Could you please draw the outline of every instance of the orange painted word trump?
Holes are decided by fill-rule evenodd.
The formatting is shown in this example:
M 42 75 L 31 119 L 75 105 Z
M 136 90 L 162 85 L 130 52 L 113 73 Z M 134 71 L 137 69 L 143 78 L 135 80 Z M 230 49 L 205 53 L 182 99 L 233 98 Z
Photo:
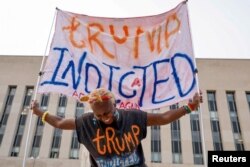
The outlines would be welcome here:
M 110 154 L 114 153 L 118 155 L 119 155 L 123 152 L 128 151 L 130 152 L 134 150 L 134 148 L 136 148 L 139 143 L 139 141 L 138 136 L 140 132 L 140 128 L 136 125 L 132 125 L 131 127 L 131 131 L 122 134 L 122 136 L 120 136 L 115 133 L 115 129 L 111 127 L 106 128 L 105 133 L 103 134 L 101 134 L 101 128 L 97 129 L 96 137 L 92 140 L 96 145 L 97 150 L 99 154 L 104 155 L 108 153 Z M 103 141 L 105 141 L 105 142 L 103 145 Z

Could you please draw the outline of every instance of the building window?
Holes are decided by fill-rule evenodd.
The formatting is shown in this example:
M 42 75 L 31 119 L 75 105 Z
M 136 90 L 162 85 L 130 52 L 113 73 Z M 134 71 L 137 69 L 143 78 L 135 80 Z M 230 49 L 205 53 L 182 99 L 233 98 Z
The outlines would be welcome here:
M 227 100 L 230 113 L 231 112 L 237 112 L 236 107 L 235 99 L 234 96 L 234 92 L 229 92 L 225 93 L 227 94 Z
M 48 94 L 43 94 L 41 98 L 41 99 L 40 105 L 41 107 L 44 111 L 47 110 L 48 106 L 49 100 L 50 95 Z
M 191 123 L 192 131 L 200 132 L 199 120 L 192 120 Z
M 182 156 L 181 139 L 180 126 L 180 122 L 181 121 L 177 120 L 171 123 L 171 135 L 172 151 L 172 162 L 175 164 L 181 164 L 182 162 Z M 178 104 L 174 104 L 176 105 L 171 105 L 170 107 L 171 111 L 172 109 L 176 109 L 178 108 Z
M 33 92 L 33 87 L 27 87 L 26 90 L 24 99 L 22 109 L 20 113 L 18 125 L 15 137 L 14 142 L 12 147 L 10 156 L 12 156 L 17 157 L 19 154 L 21 143 L 25 127 L 27 115 L 29 110 L 29 107 L 30 105 Z
M 59 153 L 61 141 L 62 130 L 61 129 L 57 129 L 57 127 L 54 131 L 54 133 L 52 143 L 50 155 L 50 158 L 59 158 Z
M 162 162 L 161 161 L 161 147 L 160 132 L 160 126 L 152 126 L 151 129 L 151 162 L 158 163 Z
M 58 106 L 61 107 L 66 107 L 67 103 L 67 97 L 64 95 L 60 95 L 59 104 Z
M 41 117 L 38 117 L 37 120 L 36 128 L 33 140 L 32 148 L 31 150 L 30 157 L 36 158 L 39 154 L 40 149 L 41 141 L 42 138 L 44 125 L 41 120 Z M 48 109 L 49 95 L 50 94 L 43 94 L 41 98 L 40 105 L 41 107 L 40 108 L 44 111 L 46 111 Z
M 160 130 L 160 126 L 151 126 L 151 162 L 157 163 L 161 163 L 161 141 Z M 155 109 L 157 110 L 153 110 L 153 113 L 159 112 L 159 109 Z
M 76 131 L 73 131 L 72 139 L 71 144 L 70 154 L 69 158 L 72 159 L 79 159 L 79 152 L 80 144 L 79 144 L 77 136 Z
M 215 132 L 219 132 L 220 130 L 219 131 L 219 126 L 218 121 L 213 121 L 215 120 L 211 121 L 212 131 Z
M 210 115 L 210 119 L 213 141 L 214 150 L 217 151 L 222 151 L 223 149 L 221 137 L 221 134 L 219 122 L 217 111 L 217 105 L 216 100 L 215 91 L 207 91 L 208 102 L 208 106 Z
M 13 100 L 15 95 L 16 90 L 16 86 L 10 86 L 8 92 L 6 99 L 4 108 L 2 114 L 0 121 L 0 145 L 1 145 L 5 130 L 5 128 L 7 124 L 8 119 L 12 105 Z
M 217 112 L 217 105 L 216 101 L 215 92 L 213 91 L 208 91 L 207 93 L 208 101 L 208 105 L 209 111 L 213 112 L 213 111 Z
M 58 106 L 57 115 L 61 117 L 64 117 L 67 103 L 67 97 L 64 95 L 60 95 L 59 102 Z
M 249 112 L 250 110 L 250 92 L 247 92 L 246 95 L 249 108 Z
M 61 129 L 55 128 L 52 142 L 50 154 L 50 158 L 58 158 L 59 156 L 60 145 L 61 143 L 62 131 Z M 67 97 L 64 95 L 60 95 L 59 100 L 57 112 L 57 116 L 61 117 L 65 117 L 65 113 L 67 102 Z
M 193 112 L 190 115 L 191 126 L 192 138 L 192 142 L 194 158 L 194 164 L 201 164 L 205 163 L 203 161 L 202 142 L 201 139 L 199 121 L 199 117 L 197 113 Z
M 231 91 L 230 91 L 226 92 L 226 93 L 228 105 L 230 116 L 232 131 L 234 138 L 235 149 L 238 151 L 244 151 L 244 146 L 243 141 L 241 136 L 241 132 L 240 123 L 239 125 L 237 110 L 235 98 L 235 93 Z
M 222 151 L 223 149 L 221 137 L 220 127 L 219 125 L 219 121 L 217 120 L 210 120 L 211 124 L 212 132 L 213 140 L 214 150 L 217 151 Z
M 77 117 L 81 116 L 84 112 L 84 108 L 85 110 L 84 105 L 85 104 L 78 102 L 76 104 L 76 109 L 75 116 Z
M 72 159 L 79 159 L 79 152 L 80 144 L 79 144 L 76 131 L 73 131 L 72 139 L 71 144 L 71 148 L 69 158 Z M 84 112 L 84 107 L 83 103 L 77 102 L 76 105 L 75 116 L 77 117 L 81 116 Z

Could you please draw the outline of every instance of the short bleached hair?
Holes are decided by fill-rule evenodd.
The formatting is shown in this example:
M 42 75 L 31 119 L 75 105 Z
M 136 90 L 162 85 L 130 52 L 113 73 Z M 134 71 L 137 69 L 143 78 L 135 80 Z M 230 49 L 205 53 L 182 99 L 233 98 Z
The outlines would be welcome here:
M 93 90 L 89 95 L 83 96 L 80 100 L 84 102 L 90 102 L 88 103 L 93 104 L 97 102 L 111 101 L 113 105 L 114 103 L 115 105 L 115 98 L 113 93 L 106 89 L 102 88 L 98 88 L 98 89 Z

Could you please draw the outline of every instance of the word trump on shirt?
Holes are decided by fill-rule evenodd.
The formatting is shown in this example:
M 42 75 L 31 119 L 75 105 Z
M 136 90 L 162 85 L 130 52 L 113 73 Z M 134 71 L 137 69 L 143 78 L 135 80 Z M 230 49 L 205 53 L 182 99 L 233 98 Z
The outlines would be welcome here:
M 108 153 L 111 154 L 115 153 L 115 154 L 119 155 L 123 152 L 128 151 L 130 152 L 134 150 L 139 143 L 139 139 L 138 137 L 140 133 L 140 129 L 138 125 L 132 125 L 130 130 L 131 131 L 125 132 L 122 134 L 117 134 L 117 130 L 116 132 L 115 129 L 111 127 L 107 127 L 104 132 L 103 132 L 101 128 L 98 128 L 96 133 L 96 137 L 92 140 L 95 144 L 98 152 L 99 154 L 104 155 Z

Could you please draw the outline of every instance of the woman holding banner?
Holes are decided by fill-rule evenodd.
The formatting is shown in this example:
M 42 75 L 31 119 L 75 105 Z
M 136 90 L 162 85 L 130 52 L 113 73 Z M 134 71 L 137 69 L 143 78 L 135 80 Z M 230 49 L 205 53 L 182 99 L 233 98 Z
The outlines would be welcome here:
M 147 133 L 147 126 L 155 126 L 168 124 L 191 112 L 199 107 L 200 102 L 202 102 L 202 98 L 201 93 L 196 93 L 193 97 L 192 101 L 180 108 L 174 110 L 170 110 L 163 113 L 149 113 L 139 110 L 122 110 L 116 108 L 114 94 L 104 88 L 100 88 L 95 90 L 80 100 L 87 101 L 90 105 L 93 112 L 89 113 L 85 113 L 81 116 L 75 119 L 67 119 L 52 115 L 48 111 L 42 112 L 39 108 L 38 104 L 35 100 L 32 104 L 33 113 L 42 118 L 43 123 L 47 122 L 54 127 L 67 130 L 77 130 L 78 141 L 86 147 L 90 154 L 91 167 L 122 166 L 146 167 L 143 151 L 141 144 L 141 140 L 145 138 Z

